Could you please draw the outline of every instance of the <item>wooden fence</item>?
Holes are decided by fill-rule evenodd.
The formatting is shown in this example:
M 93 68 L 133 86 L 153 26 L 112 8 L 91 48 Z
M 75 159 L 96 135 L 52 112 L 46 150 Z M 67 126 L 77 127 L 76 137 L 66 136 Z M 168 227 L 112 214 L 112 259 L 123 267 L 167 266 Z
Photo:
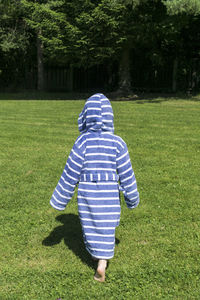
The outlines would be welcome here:
M 131 72 L 132 86 L 133 90 L 146 91 L 158 91 L 162 92 L 179 90 L 186 91 L 200 91 L 200 60 L 196 58 L 190 61 L 186 64 L 179 61 L 175 62 L 171 60 L 167 61 L 163 66 L 157 66 L 148 61 L 140 61 L 138 60 L 132 61 L 131 68 Z M 44 90 L 52 92 L 74 92 L 105 91 L 112 91 L 117 89 L 118 77 L 117 67 L 113 68 L 112 73 L 107 67 L 107 65 L 101 65 L 90 68 L 77 68 L 45 66 L 44 71 Z M 0 75 L 0 91 L 9 91 L 23 89 L 37 89 L 37 70 L 35 67 L 30 70 L 24 70 L 2 69 Z

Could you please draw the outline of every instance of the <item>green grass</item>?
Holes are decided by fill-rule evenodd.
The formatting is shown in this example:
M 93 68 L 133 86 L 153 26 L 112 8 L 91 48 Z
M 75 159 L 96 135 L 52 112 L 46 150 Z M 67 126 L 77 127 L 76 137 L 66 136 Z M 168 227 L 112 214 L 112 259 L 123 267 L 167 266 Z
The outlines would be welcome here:
M 128 210 L 122 200 L 121 222 L 116 233 L 117 243 L 114 257 L 110 262 L 107 272 L 106 282 L 102 284 L 93 280 L 95 266 L 84 248 L 77 211 L 76 193 L 64 212 L 59 212 L 50 207 L 49 200 L 63 169 L 70 150 L 78 134 L 77 119 L 85 101 L 0 101 L 0 142 L 1 168 L 0 191 L 1 195 L 0 206 L 0 299 L 39 299 L 104 299 L 200 299 L 199 277 L 200 271 L 199 189 L 200 145 L 199 117 L 200 113 L 200 102 L 181 99 L 159 99 L 153 100 L 141 100 L 130 102 L 112 102 L 115 115 L 115 132 L 123 138 L 127 143 L 138 184 L 141 200 L 140 205 L 134 210 Z

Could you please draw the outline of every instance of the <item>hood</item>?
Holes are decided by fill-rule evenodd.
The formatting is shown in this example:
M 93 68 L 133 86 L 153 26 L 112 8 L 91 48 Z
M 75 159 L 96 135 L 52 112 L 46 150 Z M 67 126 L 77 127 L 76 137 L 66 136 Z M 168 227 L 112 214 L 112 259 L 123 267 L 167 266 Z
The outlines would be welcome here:
M 98 93 L 88 98 L 82 111 L 79 116 L 78 120 L 78 124 L 79 130 L 81 133 L 89 131 L 108 131 L 114 133 L 113 112 L 110 102 L 107 97 L 102 94 Z

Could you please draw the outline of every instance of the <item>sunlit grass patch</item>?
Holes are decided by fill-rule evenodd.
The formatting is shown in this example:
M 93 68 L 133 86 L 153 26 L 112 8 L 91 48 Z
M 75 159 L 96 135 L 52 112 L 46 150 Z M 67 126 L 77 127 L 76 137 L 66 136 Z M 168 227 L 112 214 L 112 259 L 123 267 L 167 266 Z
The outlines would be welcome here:
M 199 299 L 199 237 L 199 191 L 200 143 L 199 121 L 200 101 L 158 99 L 157 101 L 112 102 L 115 118 L 115 132 L 127 142 L 140 193 L 141 202 L 137 209 L 129 212 L 122 198 L 122 212 L 120 225 L 116 231 L 115 257 L 111 260 L 107 272 L 107 280 L 103 285 L 93 281 L 95 264 L 91 260 L 84 247 L 77 210 L 76 193 L 64 212 L 54 211 L 49 204 L 49 200 L 63 169 L 70 150 L 78 134 L 77 119 L 85 101 L 0 101 L 1 172 L 0 190 L 1 194 L 0 209 L 1 234 L 0 241 L 1 252 L 0 269 L 0 299 L 70 299 L 97 299 L 125 299 Z

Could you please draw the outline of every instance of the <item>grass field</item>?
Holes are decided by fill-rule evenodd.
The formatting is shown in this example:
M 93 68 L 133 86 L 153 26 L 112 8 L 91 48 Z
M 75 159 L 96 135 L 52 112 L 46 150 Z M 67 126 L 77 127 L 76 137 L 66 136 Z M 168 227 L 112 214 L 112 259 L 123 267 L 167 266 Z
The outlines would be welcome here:
M 140 193 L 141 203 L 135 210 L 128 210 L 122 200 L 122 212 L 120 225 L 117 229 L 115 255 L 108 266 L 106 282 L 102 284 L 93 280 L 95 266 L 84 248 L 77 211 L 76 193 L 64 212 L 59 212 L 50 207 L 49 200 L 63 169 L 70 150 L 78 134 L 77 119 L 85 101 L 4 101 L 0 101 L 0 158 L 1 168 L 0 191 L 1 195 L 0 206 L 0 299 L 31 299 L 82 299 L 148 299 L 200 299 L 200 209 L 200 191 L 199 187 L 200 169 L 200 102 L 191 100 L 163 99 L 143 100 L 124 102 L 112 102 L 115 118 L 115 132 L 125 140 L 128 146 Z

